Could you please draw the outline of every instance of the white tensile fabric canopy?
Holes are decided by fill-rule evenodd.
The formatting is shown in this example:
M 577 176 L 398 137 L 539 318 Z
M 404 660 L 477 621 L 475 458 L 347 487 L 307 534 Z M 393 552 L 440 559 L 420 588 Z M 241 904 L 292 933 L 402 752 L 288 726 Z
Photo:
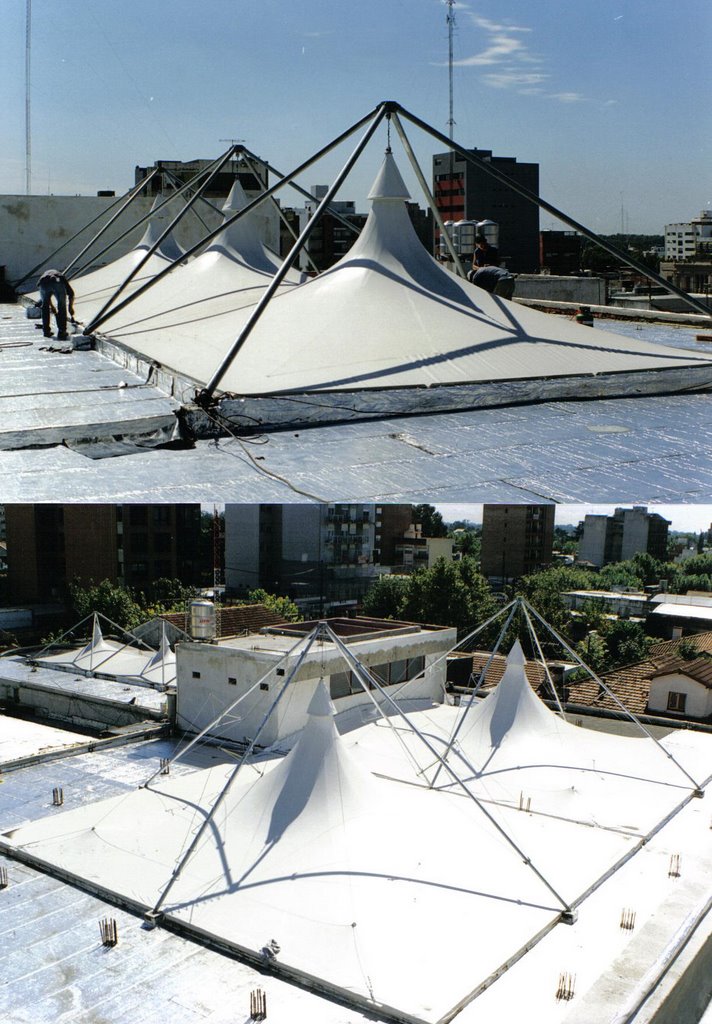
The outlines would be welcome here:
M 215 336 L 234 337 L 235 311 L 256 304 L 282 262 L 261 243 L 254 213 L 248 214 L 227 226 L 201 254 L 171 272 L 122 310 L 107 320 L 101 331 L 173 368 L 172 356 L 184 350 L 192 351 L 200 363 L 204 360 L 203 338 Z M 247 198 L 237 178 L 222 209 L 226 220 L 247 205 Z M 301 274 L 291 271 L 280 288 L 290 289 L 300 282 Z M 203 374 L 210 368 L 205 364 Z
M 681 754 L 683 767 L 694 776 L 706 777 L 707 769 L 681 732 L 666 738 L 660 745 L 642 732 L 625 737 L 578 727 L 548 708 L 534 692 L 526 678 L 522 648 L 517 642 L 508 656 L 506 670 L 496 689 L 483 700 L 457 708 L 444 707 L 408 715 L 413 727 L 428 734 L 442 756 L 453 743 L 447 761 L 477 797 L 504 806 L 529 808 L 531 812 L 644 835 L 695 788 L 692 781 L 670 755 Z M 413 754 L 413 761 L 404 755 L 404 748 L 385 739 L 383 723 L 374 723 L 345 738 L 349 745 L 356 738 L 364 763 L 381 774 L 425 785 L 434 781 L 438 787 L 455 788 L 446 771 L 431 764 L 419 775 L 414 769 L 414 761 L 425 765 L 417 735 L 399 729 L 400 742 Z
M 174 204 L 157 195 L 151 208 L 157 212 L 152 213 L 140 242 L 128 253 L 95 270 L 74 278 L 70 276 L 70 282 L 75 294 L 74 306 L 76 319 L 86 324 L 99 312 L 127 277 L 144 258 L 168 225 L 172 217 L 171 211 Z M 120 298 L 126 297 L 168 265 L 181 257 L 183 251 L 170 233 L 162 242 L 121 294 Z
M 155 651 L 104 638 L 97 616 L 93 622 L 92 639 L 80 650 L 66 650 L 41 656 L 36 659 L 38 664 L 50 668 L 73 669 L 89 674 L 96 673 L 123 679 L 130 678 L 142 679 L 152 685 L 166 685 L 176 679 L 176 660 L 164 632 L 159 650 Z
M 601 375 L 614 376 L 614 388 L 625 392 L 625 374 L 696 369 L 708 383 L 712 378 L 712 361 L 700 354 L 651 344 L 580 325 L 567 318 L 553 316 L 501 299 L 452 275 L 427 252 L 415 233 L 405 205 L 408 194 L 391 153 L 386 157 L 369 196 L 374 204 L 361 236 L 347 255 L 318 277 L 272 299 L 217 387 L 223 392 L 243 396 L 360 392 L 453 386 L 469 384 L 507 385 L 498 400 L 507 402 L 514 382 L 551 379 L 577 381 L 570 394 L 581 397 L 597 394 Z M 248 307 L 219 320 L 201 318 L 198 306 L 191 325 L 177 324 L 174 309 L 165 305 L 164 321 L 156 317 L 149 332 L 106 322 L 105 333 L 125 342 L 143 354 L 200 383 L 206 382 L 225 356 L 253 310 Z M 529 398 L 546 397 L 535 389 Z
M 371 775 L 367 727 L 341 739 L 323 683 L 318 683 L 305 728 L 293 751 L 268 771 L 246 766 L 226 793 L 162 906 L 162 913 L 252 954 L 268 956 L 273 968 L 377 1011 L 385 1007 L 418 1020 L 437 1021 L 464 1002 L 541 932 L 557 922 L 562 905 L 557 896 L 572 902 L 640 842 L 624 829 L 589 826 L 568 815 L 567 797 L 558 800 L 565 813 L 521 813 L 515 808 L 488 804 L 489 819 L 461 789 L 430 789 Z M 175 779 L 159 778 L 148 788 L 42 820 L 9 833 L 4 843 L 146 909 L 154 906 L 193 835 L 203 823 L 232 769 L 222 766 Z M 506 770 L 512 773 L 545 720 L 517 687 L 523 668 L 520 652 L 514 653 L 500 700 L 488 696 L 480 728 L 497 750 L 510 752 Z M 597 734 L 576 728 L 580 764 L 600 750 Z M 654 782 L 636 791 L 634 800 L 657 806 L 658 786 Z M 553 751 L 559 738 L 549 730 L 540 744 Z M 553 793 L 557 792 L 559 765 L 553 753 Z M 638 742 L 613 737 L 621 750 Z M 379 725 L 380 736 L 394 740 L 387 725 Z M 517 841 L 519 852 L 495 826 Z

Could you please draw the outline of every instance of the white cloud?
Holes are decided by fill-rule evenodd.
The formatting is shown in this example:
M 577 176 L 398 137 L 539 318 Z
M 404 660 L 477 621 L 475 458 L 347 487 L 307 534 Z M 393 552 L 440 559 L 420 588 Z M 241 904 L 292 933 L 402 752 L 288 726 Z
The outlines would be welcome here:
M 524 57 L 524 47 L 520 40 L 501 34 L 494 35 L 488 48 L 480 53 L 454 62 L 455 66 L 469 66 L 490 65 L 499 63 L 505 59 L 517 58 L 520 54 Z
M 564 104 L 587 102 L 587 97 L 575 91 L 546 92 L 541 86 L 552 78 L 545 68 L 546 61 L 530 50 L 526 37 L 534 31 L 530 26 L 507 24 L 484 17 L 472 11 L 467 11 L 467 20 L 479 30 L 477 34 L 482 40 L 484 47 L 475 54 L 453 61 L 456 67 L 480 67 L 494 69 L 482 75 L 481 80 L 484 85 L 501 90 L 512 89 L 523 95 L 539 95 Z
M 561 92 L 548 94 L 549 98 L 558 100 L 559 102 L 566 103 L 572 103 L 583 102 L 587 99 L 582 94 L 574 92 Z
M 541 73 L 530 73 L 522 71 L 504 71 L 488 73 L 482 77 L 482 81 L 491 87 L 500 89 L 530 87 L 536 86 L 546 81 L 549 76 Z

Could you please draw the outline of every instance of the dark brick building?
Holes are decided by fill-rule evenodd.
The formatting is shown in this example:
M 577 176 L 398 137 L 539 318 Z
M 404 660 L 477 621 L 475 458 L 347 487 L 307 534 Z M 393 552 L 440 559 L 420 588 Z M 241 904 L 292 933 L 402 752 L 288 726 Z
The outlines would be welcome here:
M 199 577 L 200 525 L 200 505 L 107 505 L 73 504 L 69 505 L 10 505 L 6 508 L 9 590 L 14 602 L 62 599 L 70 581 L 77 579 L 86 584 L 106 579 L 140 589 L 159 577 L 176 578 L 186 583 L 197 581 Z
M 483 522 L 481 544 L 481 560 L 482 572 L 485 576 L 508 580 L 526 575 L 551 562 L 552 556 L 555 510 L 553 505 L 485 504 L 483 508 Z
M 444 220 L 493 220 L 500 226 L 499 245 L 502 261 L 514 273 L 531 273 L 539 270 L 539 207 L 489 174 L 482 168 L 469 163 L 457 154 L 441 153 L 433 156 L 433 190 L 437 206 Z M 535 163 L 521 163 L 511 157 L 494 157 L 491 151 L 474 148 L 469 152 L 490 164 L 536 195 L 539 195 L 539 165 Z

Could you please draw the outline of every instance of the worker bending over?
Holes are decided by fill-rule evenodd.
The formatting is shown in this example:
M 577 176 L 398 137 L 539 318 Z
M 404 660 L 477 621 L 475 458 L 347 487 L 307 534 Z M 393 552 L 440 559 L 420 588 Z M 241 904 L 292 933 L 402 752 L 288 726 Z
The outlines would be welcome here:
M 53 310 L 52 303 L 53 297 L 56 304 L 55 314 L 57 326 L 57 339 L 62 340 L 67 340 L 67 302 L 69 306 L 69 315 L 74 318 L 74 292 L 66 277 L 59 270 L 53 269 L 45 270 L 37 283 L 40 293 L 43 335 L 50 338 L 52 334 L 50 327 L 50 314 Z

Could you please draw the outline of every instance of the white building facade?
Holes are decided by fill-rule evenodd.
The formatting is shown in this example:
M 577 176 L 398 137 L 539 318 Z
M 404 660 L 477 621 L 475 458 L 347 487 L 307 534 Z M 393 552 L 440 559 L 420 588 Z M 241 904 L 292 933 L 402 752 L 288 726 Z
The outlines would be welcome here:
M 313 624 L 301 624 L 281 629 L 274 627 L 256 634 L 211 644 L 190 643 L 177 645 L 177 727 L 188 733 L 199 733 L 240 698 L 245 698 L 210 731 L 211 736 L 239 744 L 253 738 L 287 677 L 298 661 L 301 647 L 290 654 L 301 635 L 306 636 Z M 379 678 L 381 685 L 400 697 L 442 702 L 446 680 L 446 660 L 443 655 L 457 643 L 456 629 L 374 620 L 333 620 L 333 625 L 356 658 Z M 320 679 L 325 682 L 338 713 L 361 706 L 368 719 L 376 714 L 370 694 L 366 693 L 343 654 L 333 642 L 316 641 L 293 678 L 289 692 L 281 700 L 259 737 L 259 746 L 268 746 L 299 731 L 305 723 L 309 704 Z
M 667 224 L 665 228 L 665 241 L 664 256 L 665 260 L 679 261 L 703 257 L 709 257 L 712 253 L 712 210 L 702 210 L 698 217 L 694 218 L 690 222 Z

